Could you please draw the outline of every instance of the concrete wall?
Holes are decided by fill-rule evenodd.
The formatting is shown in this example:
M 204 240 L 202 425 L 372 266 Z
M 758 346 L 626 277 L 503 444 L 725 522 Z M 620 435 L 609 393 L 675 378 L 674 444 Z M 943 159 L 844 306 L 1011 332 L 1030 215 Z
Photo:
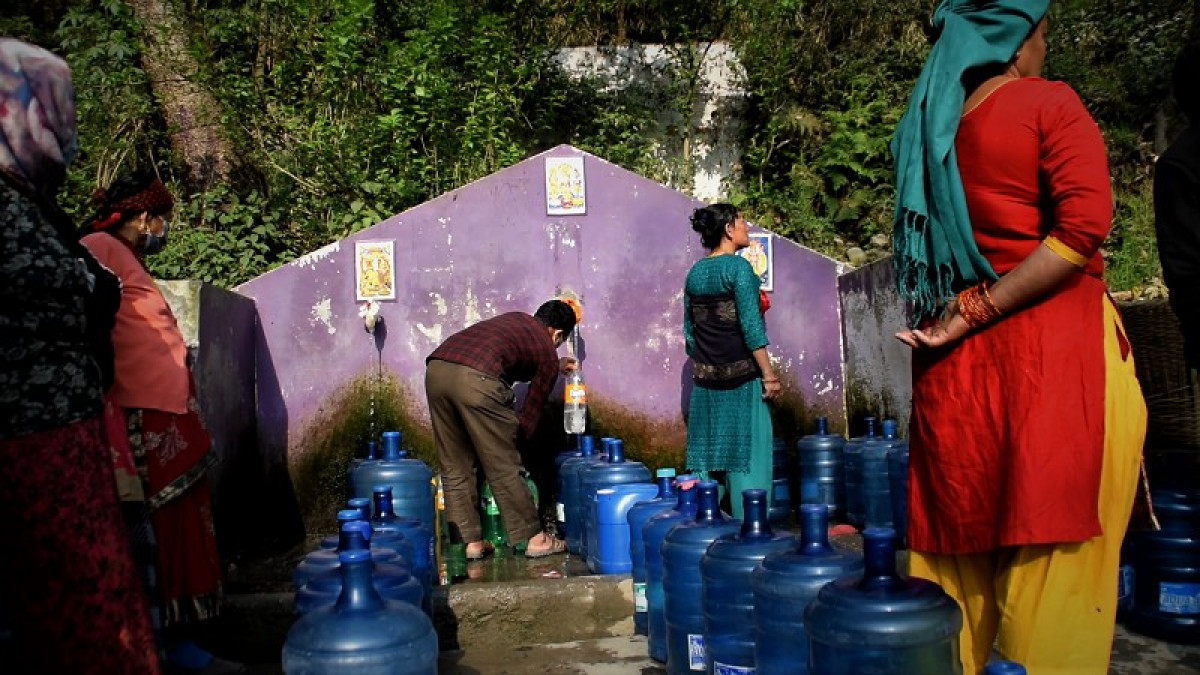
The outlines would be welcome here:
M 286 455 L 293 469 L 303 457 L 313 421 L 329 414 L 335 392 L 348 381 L 373 373 L 378 362 L 394 378 L 415 424 L 428 426 L 423 387 L 424 359 L 446 336 L 481 319 L 512 310 L 530 311 L 565 288 L 578 293 L 584 303 L 583 362 L 592 397 L 593 422 L 630 440 L 631 455 L 678 452 L 684 443 L 683 405 L 690 380 L 682 339 L 682 283 L 689 266 L 704 253 L 687 220 L 697 201 L 569 146 L 560 146 L 405 212 L 242 285 L 238 290 L 256 302 L 259 320 L 256 340 L 259 449 L 269 457 Z M 840 326 L 838 316 L 836 263 L 803 247 L 776 238 L 774 303 L 766 322 L 789 394 L 780 419 L 806 431 L 811 415 L 827 414 L 837 429 L 843 424 Z M 398 297 L 381 305 L 387 333 L 378 345 L 365 331 L 357 312 L 354 284 L 354 242 L 395 241 Z M 584 156 L 588 207 L 587 215 L 546 216 L 543 157 Z
M 214 499 L 214 518 L 219 542 L 226 555 L 294 539 L 301 527 L 283 455 L 266 456 L 258 449 L 255 404 L 255 352 L 256 314 L 253 300 L 233 292 L 195 280 L 158 282 L 177 319 L 189 351 L 201 415 L 220 463 L 209 473 Z
M 842 275 L 838 281 L 845 348 L 846 415 L 850 416 L 852 436 L 862 433 L 861 418 L 869 414 L 879 418 L 890 417 L 897 419 L 901 435 L 906 435 L 911 409 L 911 349 L 894 338 L 893 334 L 907 326 L 907 309 L 896 290 L 892 261 L 889 257 Z
M 689 183 L 688 192 L 702 201 L 720 201 L 727 193 L 726 184 L 736 178 L 742 152 L 740 137 L 746 93 L 743 84 L 746 79 L 735 52 L 725 41 L 690 45 L 635 45 L 615 47 L 578 47 L 559 50 L 554 59 L 570 77 L 594 78 L 606 84 L 607 88 L 640 98 L 659 110 L 652 132 L 658 145 L 658 157 L 666 168 L 680 161 L 690 162 L 694 168 L 690 176 L 680 177 L 679 184 Z M 688 76 L 688 62 L 693 62 L 698 76 L 689 119 L 684 119 L 672 105 L 662 105 Z M 685 152 L 679 130 L 691 129 L 691 144 Z

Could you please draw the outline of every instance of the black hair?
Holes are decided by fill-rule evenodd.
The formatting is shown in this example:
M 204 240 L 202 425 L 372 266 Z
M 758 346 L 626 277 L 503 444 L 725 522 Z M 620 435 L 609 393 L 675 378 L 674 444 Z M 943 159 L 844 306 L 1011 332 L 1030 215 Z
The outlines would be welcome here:
M 127 198 L 145 191 L 158 177 L 155 173 L 148 171 L 138 171 L 133 173 L 122 175 L 112 181 L 107 188 L 99 189 L 92 194 L 91 203 L 95 213 L 83 223 L 80 229 L 81 236 L 95 230 L 96 221 L 107 219 L 114 212 L 113 205 Z M 124 213 L 121 218 L 101 229 L 101 231 L 117 231 L 127 219 L 138 215 L 133 213 Z M 166 211 L 151 213 L 151 215 L 163 215 Z
M 1192 42 L 1185 46 L 1178 56 L 1173 71 L 1173 91 L 1176 102 L 1183 113 L 1192 125 L 1200 125 L 1200 92 L 1197 88 L 1197 81 L 1200 76 L 1200 43 Z
M 708 249 L 714 249 L 719 245 L 725 234 L 726 226 L 736 221 L 739 215 L 737 208 L 727 203 L 718 203 L 697 209 L 692 214 L 690 219 L 693 230 L 700 234 L 702 245 Z
M 565 336 L 573 330 L 576 324 L 576 315 L 571 306 L 558 299 L 545 302 L 538 308 L 534 315 L 542 323 L 548 327 L 561 330 Z

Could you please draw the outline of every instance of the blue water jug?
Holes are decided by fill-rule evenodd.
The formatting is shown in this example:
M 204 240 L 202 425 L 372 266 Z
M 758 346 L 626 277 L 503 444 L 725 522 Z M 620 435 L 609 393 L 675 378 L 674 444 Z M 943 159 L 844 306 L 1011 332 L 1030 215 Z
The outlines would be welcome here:
M 353 457 L 347 470 L 347 486 L 351 483 L 354 470 L 365 461 L 374 461 L 378 459 L 377 454 L 377 443 L 373 440 L 366 442 L 366 452 L 364 457 Z
M 614 444 L 618 439 L 611 437 L 601 437 L 599 454 L 593 456 L 592 461 L 580 471 L 580 490 L 577 505 L 577 512 L 579 516 L 579 549 L 578 554 L 587 562 L 588 553 L 590 520 L 593 508 L 592 501 L 593 495 L 589 495 L 588 486 L 585 482 L 587 471 L 596 466 L 607 464 Z
M 436 582 L 435 569 L 434 539 L 433 532 L 415 518 L 395 514 L 392 498 L 392 487 L 387 485 L 373 487 L 374 511 L 371 521 L 374 539 L 373 544 L 377 541 L 384 546 L 389 540 L 385 537 L 398 536 L 404 543 L 394 546 L 408 562 L 412 574 L 419 582 L 424 590 L 425 596 L 421 606 L 428 611 L 432 611 L 432 587 Z
M 369 553 L 363 551 L 344 551 L 340 556 L 343 589 L 335 605 L 317 609 L 302 616 L 289 630 L 282 652 L 283 672 L 294 675 L 342 675 L 349 672 L 358 675 L 436 675 L 439 649 L 437 635 L 429 617 L 407 603 L 384 600 L 372 585 Z
M 674 508 L 677 502 L 674 487 L 675 471 L 672 467 L 656 470 L 656 482 L 658 486 L 658 494 L 654 499 L 637 503 L 629 511 L 627 518 L 630 534 L 630 555 L 634 602 L 634 635 L 647 635 L 646 561 L 645 543 L 642 535 L 645 523 L 655 515 Z
M 993 661 L 987 664 L 984 669 L 984 675 L 1026 675 L 1027 671 L 1022 665 L 1011 661 L 1003 660 Z
M 383 457 L 375 462 L 364 462 L 354 471 L 350 485 L 351 497 L 371 499 L 373 487 L 380 485 L 387 485 L 393 487 L 393 503 L 395 512 L 399 515 L 415 518 L 431 531 L 434 531 L 434 497 L 432 485 L 432 471 L 428 465 L 418 459 L 407 457 L 407 453 L 400 445 L 400 431 L 385 431 L 383 435 Z
M 791 513 L 791 492 L 786 443 L 783 439 L 775 438 L 773 442 L 772 465 L 772 483 L 770 495 L 768 517 L 772 523 L 783 524 L 789 520 Z
M 898 537 L 898 545 L 902 547 L 907 546 L 908 504 L 908 471 L 909 449 L 907 441 L 897 440 L 888 451 L 887 462 L 893 521 Z
M 801 675 L 808 672 L 808 639 L 804 631 L 803 610 L 816 596 L 821 587 L 837 578 L 863 572 L 863 557 L 857 553 L 837 551 L 830 546 L 828 538 L 829 508 L 823 504 L 801 504 L 800 509 L 800 539 L 798 549 L 767 555 L 751 574 L 751 587 L 754 599 L 755 667 L 758 675 Z
M 424 590 L 420 582 L 410 574 L 410 570 L 402 564 L 392 563 L 379 564 L 371 561 L 372 583 L 377 591 L 384 599 L 401 601 L 420 607 L 424 596 Z M 320 607 L 332 605 L 337 601 L 342 589 L 342 577 L 339 563 L 337 567 L 312 578 L 297 590 L 294 599 L 294 614 L 305 614 Z
M 556 475 L 558 475 L 564 462 L 570 458 L 582 456 L 579 439 L 583 436 L 577 436 L 571 447 L 562 451 L 555 456 L 554 461 Z
M 740 673 L 754 671 L 754 600 L 751 583 L 752 570 L 769 554 L 795 550 L 796 540 L 790 533 L 772 532 L 767 515 L 767 494 L 762 489 L 743 490 L 743 521 L 738 533 L 721 535 L 710 544 L 701 561 L 701 573 L 703 584 L 703 613 L 705 662 L 707 673 Z
M 370 527 L 366 522 L 355 519 L 343 523 L 340 534 L 340 543 L 336 549 L 319 549 L 308 554 L 297 566 L 293 574 L 293 589 L 297 590 L 313 578 L 339 566 L 338 553 L 348 550 L 370 550 L 372 560 L 377 563 L 397 563 L 403 565 L 408 565 L 394 549 L 369 546 Z M 339 512 L 339 517 L 350 512 L 350 510 Z
M 887 419 L 882 422 L 883 436 L 866 442 L 862 446 L 862 474 L 861 483 L 864 520 L 864 528 L 893 528 L 892 507 L 888 461 L 888 455 L 895 446 L 904 443 L 896 437 L 896 420 Z
M 799 465 L 799 498 L 801 504 L 823 504 L 829 507 L 830 518 L 843 511 L 845 503 L 845 461 L 843 457 L 844 438 L 839 434 L 830 434 L 826 417 L 817 417 L 815 433 L 799 438 L 797 445 Z
M 404 541 L 404 537 L 394 531 L 377 531 L 373 528 L 368 532 L 367 539 L 375 546 L 381 548 L 389 548 L 403 553 L 407 561 L 411 557 L 408 553 L 411 549 L 411 544 Z M 366 498 L 352 498 L 347 501 L 347 510 L 353 510 L 356 514 L 355 519 L 360 520 L 369 524 L 372 516 L 371 500 Z M 340 539 L 333 537 L 324 537 L 320 543 L 320 548 L 332 550 L 338 546 Z M 339 523 L 342 517 L 339 511 Z
M 814 675 L 842 675 L 848 673 L 869 673 L 883 675 L 962 675 L 958 637 L 963 624 L 962 614 L 957 603 L 934 582 L 917 578 L 902 578 L 896 574 L 895 533 L 891 528 L 868 528 L 863 532 L 865 566 L 863 574 L 842 577 L 824 586 L 804 612 L 805 629 L 810 641 L 809 667 Z
M 735 533 L 740 529 L 740 523 L 725 516 L 718 508 L 718 485 L 716 481 L 705 480 L 698 483 L 697 510 L 695 519 L 676 524 L 667 534 L 662 543 L 664 607 L 667 639 L 667 672 L 674 675 L 705 668 L 703 590 L 700 563 L 709 545 L 721 535 Z
M 357 509 L 347 509 L 339 510 L 336 517 L 338 530 L 336 534 L 325 536 L 320 540 L 318 548 L 331 550 L 338 548 L 341 541 L 341 528 L 347 522 L 351 522 L 357 520 L 361 520 L 361 515 Z
M 595 508 L 596 494 L 599 489 L 621 484 L 651 482 L 651 474 L 648 468 L 640 462 L 625 460 L 623 441 L 615 439 L 608 439 L 607 457 L 605 461 L 594 463 L 583 470 L 581 477 L 581 512 L 583 516 L 581 534 L 581 555 L 587 559 L 590 555 L 589 545 L 594 539 L 593 529 L 596 523 L 592 518 Z
M 564 461 L 559 470 L 559 502 L 556 506 L 560 532 L 563 532 L 569 553 L 578 554 L 581 548 L 580 536 L 582 527 L 579 511 L 582 471 L 595 460 L 594 438 L 588 434 L 579 437 L 580 456 L 570 458 Z
M 563 480 L 563 464 L 568 460 L 583 457 L 580 443 L 581 436 L 576 436 L 573 447 L 556 455 L 554 461 L 555 470 L 554 489 L 554 501 L 556 508 L 556 520 L 559 536 L 565 540 L 566 535 L 565 530 L 566 515 L 565 510 L 565 500 Z
M 667 640 L 662 573 L 663 569 L 662 544 L 669 530 L 679 523 L 694 520 L 698 506 L 696 485 L 698 481 L 691 475 L 681 475 L 676 478 L 675 488 L 677 496 L 676 504 L 673 508 L 650 517 L 641 530 L 645 553 L 648 651 L 651 658 L 659 662 L 667 662 Z
M 632 570 L 632 560 L 630 556 L 630 531 L 628 521 L 628 512 L 637 503 L 653 499 L 659 494 L 659 487 L 652 483 L 626 483 L 598 490 L 594 504 L 592 538 L 588 547 L 588 565 L 592 572 L 600 574 L 629 574 Z
M 865 431 L 863 436 L 851 438 L 843 447 L 844 463 L 844 488 L 846 520 L 856 527 L 862 528 L 864 521 L 864 505 L 862 499 L 862 469 L 863 449 L 865 444 L 875 438 L 875 417 L 864 417 Z
M 1133 607 L 1122 614 L 1125 625 L 1135 631 L 1158 639 L 1181 644 L 1200 644 L 1200 489 L 1155 489 L 1150 496 L 1161 527 L 1160 531 L 1130 531 L 1125 541 L 1133 578 Z

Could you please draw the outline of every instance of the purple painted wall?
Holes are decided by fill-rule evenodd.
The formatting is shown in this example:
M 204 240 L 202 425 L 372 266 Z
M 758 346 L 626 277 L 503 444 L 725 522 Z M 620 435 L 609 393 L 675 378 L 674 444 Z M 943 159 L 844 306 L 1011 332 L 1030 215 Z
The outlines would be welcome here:
M 697 201 L 570 146 L 560 146 L 403 213 L 240 286 L 239 292 L 256 300 L 259 319 L 258 372 L 259 434 L 264 453 L 285 452 L 294 465 L 301 434 L 333 391 L 355 377 L 373 372 L 376 353 L 358 315 L 354 284 L 354 242 L 395 240 L 397 299 L 381 304 L 388 332 L 382 352 L 383 366 L 399 380 L 418 422 L 427 423 L 423 388 L 424 358 L 448 335 L 478 320 L 511 310 L 531 311 L 564 288 L 576 292 L 584 302 L 585 374 L 598 411 L 637 419 L 654 442 L 682 447 L 681 384 L 685 382 L 681 287 L 688 268 L 704 252 L 687 219 Z M 805 417 L 827 414 L 836 428 L 844 424 L 836 262 L 776 237 L 774 305 L 766 317 L 774 355 Z M 543 157 L 584 156 L 588 213 L 574 216 L 546 216 Z

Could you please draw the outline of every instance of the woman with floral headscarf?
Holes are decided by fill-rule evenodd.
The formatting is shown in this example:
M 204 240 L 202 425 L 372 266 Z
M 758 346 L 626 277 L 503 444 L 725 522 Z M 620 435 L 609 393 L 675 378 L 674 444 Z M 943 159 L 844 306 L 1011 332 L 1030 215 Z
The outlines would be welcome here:
M 1074 91 L 1067 85 L 1042 79 L 1048 0 L 943 0 L 933 16 L 939 33 L 893 141 L 897 187 L 894 261 L 901 293 L 918 311 L 919 328 L 896 334 L 914 350 L 909 531 L 911 574 L 938 581 L 961 605 L 965 620 L 960 642 L 965 672 L 980 672 L 995 642 L 1001 655 L 1024 664 L 1033 673 L 1106 673 L 1114 625 L 1119 551 L 1136 493 L 1146 412 L 1120 318 L 1106 291 L 1100 247 L 1111 225 L 1112 203 L 1103 137 Z
M 0 559 L 0 601 L 12 623 L 20 673 L 158 673 L 159 665 L 144 592 L 137 578 L 120 512 L 101 416 L 104 380 L 112 365 L 106 335 L 120 299 L 117 283 L 75 240 L 73 228 L 54 200 L 75 150 L 75 113 L 70 74 L 65 63 L 42 49 L 0 37 L 0 486 L 0 541 L 7 543 Z

